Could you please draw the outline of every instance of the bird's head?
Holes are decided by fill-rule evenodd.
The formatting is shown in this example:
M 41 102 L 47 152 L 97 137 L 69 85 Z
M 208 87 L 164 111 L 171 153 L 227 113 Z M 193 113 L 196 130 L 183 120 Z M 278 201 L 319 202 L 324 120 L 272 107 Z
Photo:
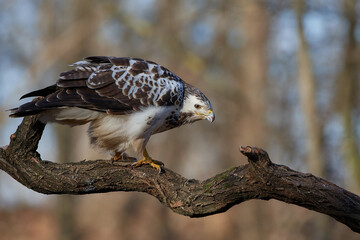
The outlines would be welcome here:
M 215 115 L 212 108 L 210 101 L 207 98 L 201 91 L 190 85 L 188 85 L 185 89 L 183 105 L 180 111 L 183 116 L 185 116 L 185 121 L 190 122 L 194 122 L 200 120 L 205 119 L 211 122 L 215 121 Z

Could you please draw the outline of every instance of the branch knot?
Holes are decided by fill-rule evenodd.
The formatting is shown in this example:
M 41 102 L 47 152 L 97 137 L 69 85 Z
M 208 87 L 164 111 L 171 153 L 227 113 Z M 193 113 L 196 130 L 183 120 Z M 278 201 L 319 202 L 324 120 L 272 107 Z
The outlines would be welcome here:
M 266 151 L 260 148 L 248 146 L 244 147 L 245 146 L 242 146 L 238 149 L 240 149 L 240 152 L 248 158 L 248 162 L 251 164 L 262 165 L 260 166 L 267 167 L 273 164 L 272 163 Z

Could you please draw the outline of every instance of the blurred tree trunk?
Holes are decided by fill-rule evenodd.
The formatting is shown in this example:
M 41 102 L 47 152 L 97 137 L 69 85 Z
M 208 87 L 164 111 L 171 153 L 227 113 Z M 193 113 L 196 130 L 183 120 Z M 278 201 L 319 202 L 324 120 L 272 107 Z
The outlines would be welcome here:
M 344 51 L 345 53 L 343 62 L 344 64 L 341 74 L 338 81 L 337 107 L 342 117 L 343 123 L 344 135 L 342 141 L 342 150 L 344 159 L 348 164 L 348 166 L 353 174 L 353 178 L 357 187 L 360 187 L 360 155 L 359 150 L 360 144 L 356 138 L 356 128 L 354 116 L 354 112 L 357 107 L 356 99 L 359 89 L 359 77 L 358 73 L 359 69 L 359 62 L 358 64 L 359 52 L 355 36 L 357 22 L 356 5 L 356 0 L 345 0 L 343 3 L 343 9 L 344 15 L 348 23 L 347 42 Z
M 258 146 L 264 147 L 267 142 L 266 137 L 266 100 L 267 78 L 267 70 L 268 66 L 267 57 L 267 44 L 269 32 L 269 16 L 265 5 L 263 1 L 252 1 L 242 0 L 238 6 L 241 13 L 241 28 L 244 33 L 246 40 L 239 57 L 240 71 L 238 84 L 238 90 L 244 101 L 244 109 L 240 110 L 247 113 L 242 115 L 242 120 L 246 122 L 240 126 L 242 134 L 246 140 L 246 144 L 250 145 L 254 144 Z
M 324 177 L 325 175 L 325 168 L 323 152 L 322 129 L 320 122 L 316 101 L 316 83 L 313 70 L 313 65 L 312 63 L 308 45 L 304 33 L 303 20 L 305 9 L 305 0 L 296 0 L 294 3 L 294 10 L 296 14 L 297 22 L 297 30 L 299 39 L 297 59 L 298 57 L 298 82 L 300 97 L 300 102 L 303 110 L 306 127 L 306 133 L 307 137 L 306 144 L 308 153 L 307 156 L 307 163 L 308 171 L 317 176 Z M 314 216 L 312 230 L 309 231 L 308 237 L 316 239 L 320 239 L 324 240 L 331 239 L 331 231 L 333 224 L 333 222 L 324 216 Z
M 57 214 L 59 231 L 58 240 L 73 240 L 77 239 L 77 230 L 75 219 L 75 196 L 69 195 L 59 195 L 57 198 L 57 203 L 56 212 Z M 69 129 L 68 127 L 59 125 L 55 125 L 56 134 L 57 138 L 58 146 L 58 157 L 57 155 L 58 162 L 63 163 L 69 162 L 73 158 L 72 154 L 74 145 L 73 140 L 74 132 Z
M 58 224 L 58 233 L 57 240 L 72 240 L 76 239 L 76 232 L 74 208 L 74 196 L 68 195 L 61 195 L 57 197 L 55 210 Z M 51 45 L 52 42 L 56 41 L 59 35 L 58 29 L 61 29 L 57 20 L 56 9 L 58 7 L 56 1 L 44 1 L 41 6 L 42 20 L 39 24 L 43 31 L 43 38 L 42 40 L 45 48 L 50 52 L 54 53 L 54 45 Z M 58 147 L 57 161 L 61 163 L 69 162 L 72 157 L 72 134 L 67 127 L 57 125 L 53 125 L 57 139 Z M 45 62 L 54 62 L 57 57 L 55 54 L 48 55 L 44 58 L 40 58 L 40 64 L 35 65 L 35 71 L 38 72 L 37 76 L 41 76 L 40 72 L 44 73 L 50 65 L 46 65 Z M 36 69 L 38 65 L 45 67 L 45 68 L 38 71 Z
M 297 29 L 299 38 L 298 61 L 298 81 L 301 105 L 304 112 L 304 116 L 306 125 L 307 142 L 307 152 L 308 150 L 307 161 L 308 171 L 318 176 L 324 176 L 324 159 L 323 154 L 322 131 L 317 110 L 315 94 L 316 90 L 314 73 L 313 72 L 311 58 L 309 52 L 309 47 L 305 38 L 303 24 L 303 18 L 305 3 L 303 0 L 296 0 L 294 6 L 298 25 Z
M 74 219 L 74 196 L 66 195 L 59 195 L 57 199 L 55 211 L 57 216 L 58 226 L 58 233 L 57 240 L 71 240 L 76 239 Z M 49 46 L 51 42 L 55 41 L 59 34 L 58 29 L 60 29 L 56 14 L 56 7 L 57 3 L 54 1 L 43 1 L 41 7 L 41 21 L 39 22 L 39 26 L 43 33 L 42 40 L 45 50 L 47 47 L 50 52 L 54 50 Z M 71 133 L 64 126 L 54 125 L 55 132 L 56 138 L 57 136 L 58 150 L 57 161 L 63 163 L 68 162 L 71 158 Z M 37 64 L 30 68 L 30 72 L 36 73 L 37 78 L 40 78 L 43 74 L 50 66 L 44 63 L 51 61 L 55 61 L 51 58 L 57 57 L 48 54 L 45 58 L 39 58 L 39 54 L 37 57 L 38 59 Z M 42 66 L 42 70 L 38 69 L 38 66 Z
M 238 9 L 240 12 L 240 26 L 245 39 L 244 44 L 238 57 L 240 66 L 237 71 L 236 76 L 238 79 L 238 90 L 237 102 L 241 103 L 239 107 L 241 119 L 236 119 L 238 128 L 237 135 L 242 137 L 240 142 L 236 140 L 240 144 L 252 145 L 265 147 L 267 143 L 266 109 L 267 73 L 268 66 L 267 55 L 267 45 L 269 34 L 269 15 L 264 2 L 259 0 L 253 1 L 243 0 L 238 2 Z M 271 224 L 266 223 L 264 217 L 269 213 L 262 203 L 255 202 L 252 210 L 254 219 L 253 218 L 255 228 L 252 233 L 253 239 L 266 239 L 266 232 L 271 228 Z
M 97 26 L 94 15 L 93 7 L 89 1 L 79 1 L 72 3 L 71 8 L 66 9 L 71 4 L 60 2 L 52 1 L 42 2 L 41 8 L 41 16 L 40 27 L 43 33 L 42 39 L 43 45 L 42 51 L 37 55 L 34 61 L 35 65 L 29 68 L 36 72 L 38 77 L 42 76 L 44 72 L 50 69 L 57 73 L 63 69 L 57 69 L 53 67 L 54 62 L 59 66 L 60 58 L 68 63 L 65 59 L 78 59 L 84 57 L 84 52 L 86 48 L 93 47 L 94 41 L 89 41 L 89 36 L 97 30 Z M 77 239 L 79 235 L 76 225 L 76 213 L 75 209 L 76 201 L 75 197 L 70 195 L 60 195 L 57 199 L 56 211 L 59 229 L 57 239 L 62 240 L 68 240 Z M 74 158 L 74 141 L 73 139 L 76 135 L 76 129 L 70 129 L 64 126 L 54 125 L 58 146 L 58 153 L 57 160 L 62 163 L 69 162 L 70 158 Z M 58 13 L 57 8 L 64 8 L 63 11 L 69 10 L 68 17 L 74 20 L 64 19 Z M 41 65 L 41 70 L 36 69 Z M 55 81 L 55 78 L 48 81 Z M 64 38 L 68 39 L 65 43 Z M 68 23 L 75 22 L 72 24 Z

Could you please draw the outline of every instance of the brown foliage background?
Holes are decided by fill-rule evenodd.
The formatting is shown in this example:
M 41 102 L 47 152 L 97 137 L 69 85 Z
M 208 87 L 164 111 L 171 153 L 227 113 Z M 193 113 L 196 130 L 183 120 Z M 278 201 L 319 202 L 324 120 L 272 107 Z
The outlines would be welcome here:
M 222 1 L 173 1 L 159 0 L 113 1 L 65 0 L 32 1 L 18 0 L 0 2 L 0 142 L 6 146 L 9 137 L 21 120 L 8 119 L 5 110 L 19 105 L 18 98 L 25 92 L 54 83 L 58 73 L 66 69 L 68 64 L 89 55 L 106 55 L 139 57 L 155 61 L 167 67 L 186 81 L 198 87 L 211 99 L 216 115 L 216 121 L 212 124 L 201 122 L 151 137 L 149 151 L 154 158 L 164 161 L 167 167 L 189 178 L 203 179 L 246 161 L 239 157 L 238 145 L 252 145 L 267 149 L 273 161 L 304 172 L 312 172 L 358 194 L 360 190 L 360 173 L 359 140 L 360 136 L 359 85 L 359 2 L 354 0 L 336 1 L 283 1 L 279 0 L 259 1 L 236 0 Z M 251 201 L 243 203 L 225 213 L 199 219 L 191 219 L 174 213 L 158 203 L 156 199 L 141 193 L 111 193 L 80 196 L 45 196 L 35 193 L 16 183 L 4 173 L 0 172 L 0 239 L 195 239 L 255 239 L 359 239 L 357 235 L 345 226 L 317 213 L 275 201 Z M 39 150 L 43 159 L 62 161 L 104 158 L 109 157 L 89 147 L 85 127 L 68 128 L 62 126 L 48 125 Z

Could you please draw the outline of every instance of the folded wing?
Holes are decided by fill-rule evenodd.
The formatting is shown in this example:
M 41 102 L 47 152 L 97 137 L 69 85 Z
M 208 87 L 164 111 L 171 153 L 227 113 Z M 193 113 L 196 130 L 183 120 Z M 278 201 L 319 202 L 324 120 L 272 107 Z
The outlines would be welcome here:
M 135 58 L 97 57 L 89 57 L 73 64 L 74 68 L 72 70 L 61 73 L 57 83 L 46 88 L 35 91 L 26 94 L 21 98 L 32 97 L 37 97 L 31 102 L 26 103 L 17 108 L 11 109 L 12 113 L 10 116 L 17 117 L 36 114 L 46 110 L 68 107 L 76 107 L 113 114 L 127 114 L 148 106 L 159 106 L 180 105 L 184 94 L 183 81 L 178 77 L 167 69 L 153 62 Z

